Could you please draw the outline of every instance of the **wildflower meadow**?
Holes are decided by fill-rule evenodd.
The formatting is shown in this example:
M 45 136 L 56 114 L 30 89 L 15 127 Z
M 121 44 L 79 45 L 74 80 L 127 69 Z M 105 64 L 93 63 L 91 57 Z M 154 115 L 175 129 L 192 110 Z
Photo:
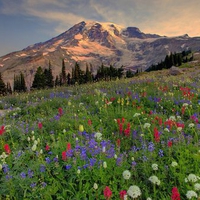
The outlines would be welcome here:
M 0 109 L 10 111 L 0 118 L 0 199 L 13 200 L 45 199 L 72 200 L 132 200 L 173 200 L 200 199 L 200 73 L 195 72 L 176 76 L 165 76 L 156 72 L 145 73 L 133 78 L 112 81 L 58 88 L 50 90 L 40 90 L 28 93 L 8 96 L 0 98 Z

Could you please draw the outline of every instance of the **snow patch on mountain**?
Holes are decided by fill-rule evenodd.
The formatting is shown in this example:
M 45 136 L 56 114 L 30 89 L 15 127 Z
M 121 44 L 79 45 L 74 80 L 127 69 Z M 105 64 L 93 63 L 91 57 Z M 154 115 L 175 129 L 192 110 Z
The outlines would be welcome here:
M 4 58 L 2 61 L 5 61 L 11 58 L 9 57 Z

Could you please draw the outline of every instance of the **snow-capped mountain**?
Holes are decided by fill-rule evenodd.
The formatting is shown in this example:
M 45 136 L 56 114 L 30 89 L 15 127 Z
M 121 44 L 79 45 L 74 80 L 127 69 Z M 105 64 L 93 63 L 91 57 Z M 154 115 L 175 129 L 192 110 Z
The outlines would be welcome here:
M 83 69 L 85 69 L 86 63 L 91 63 L 94 69 L 98 67 L 102 64 L 109 65 L 111 64 L 116 67 L 124 66 L 127 68 L 134 68 L 132 69 L 140 68 L 145 69 L 154 63 L 160 62 L 165 56 L 171 52 L 178 52 L 189 49 L 198 50 L 200 49 L 200 37 L 191 38 L 187 34 L 182 36 L 172 37 L 161 36 L 154 34 L 145 34 L 135 27 L 128 27 L 126 28 L 112 23 L 106 22 L 106 23 L 90 21 L 84 21 L 75 25 L 64 33 L 45 42 L 41 42 L 30 46 L 20 51 L 10 53 L 4 56 L 0 57 L 0 73 L 1 71 L 5 82 L 9 81 L 12 83 L 14 75 L 19 73 L 20 71 L 24 73 L 26 78 L 27 83 L 32 81 L 34 73 L 38 66 L 44 67 L 48 67 L 49 60 L 51 63 L 54 75 L 58 75 L 61 71 L 61 67 L 62 59 L 64 59 L 67 71 L 71 72 L 75 62 L 78 62 Z

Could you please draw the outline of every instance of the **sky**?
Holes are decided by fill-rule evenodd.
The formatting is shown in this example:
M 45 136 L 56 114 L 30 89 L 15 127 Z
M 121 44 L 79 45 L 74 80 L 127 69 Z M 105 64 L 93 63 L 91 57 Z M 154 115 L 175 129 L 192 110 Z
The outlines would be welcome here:
M 142 32 L 169 36 L 177 36 L 187 34 L 191 37 L 200 36 L 200 0 L 120 0 L 0 0 L 0 57 L 11 52 L 20 50 L 30 45 L 40 42 L 44 42 L 62 33 L 81 21 L 86 21 L 90 20 L 101 22 L 111 22 L 126 27 L 130 26 L 139 28 Z

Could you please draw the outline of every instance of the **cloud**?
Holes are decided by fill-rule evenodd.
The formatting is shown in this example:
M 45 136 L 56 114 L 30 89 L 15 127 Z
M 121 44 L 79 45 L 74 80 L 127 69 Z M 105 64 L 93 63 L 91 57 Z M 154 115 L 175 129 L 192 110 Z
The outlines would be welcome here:
M 6 0 L 1 3 L 0 13 L 10 15 L 14 15 L 18 14 L 31 17 L 35 17 L 43 21 L 52 25 L 52 29 L 54 29 L 55 34 L 63 32 L 75 24 L 83 20 L 108 21 L 125 26 L 135 26 L 139 28 L 144 32 L 153 33 L 170 36 L 175 35 L 180 35 L 186 33 L 192 36 L 200 35 L 200 28 L 198 28 L 200 23 L 200 14 L 199 10 L 200 6 L 200 1 L 198 0 L 156 0 L 100 0 L 48 0 Z

